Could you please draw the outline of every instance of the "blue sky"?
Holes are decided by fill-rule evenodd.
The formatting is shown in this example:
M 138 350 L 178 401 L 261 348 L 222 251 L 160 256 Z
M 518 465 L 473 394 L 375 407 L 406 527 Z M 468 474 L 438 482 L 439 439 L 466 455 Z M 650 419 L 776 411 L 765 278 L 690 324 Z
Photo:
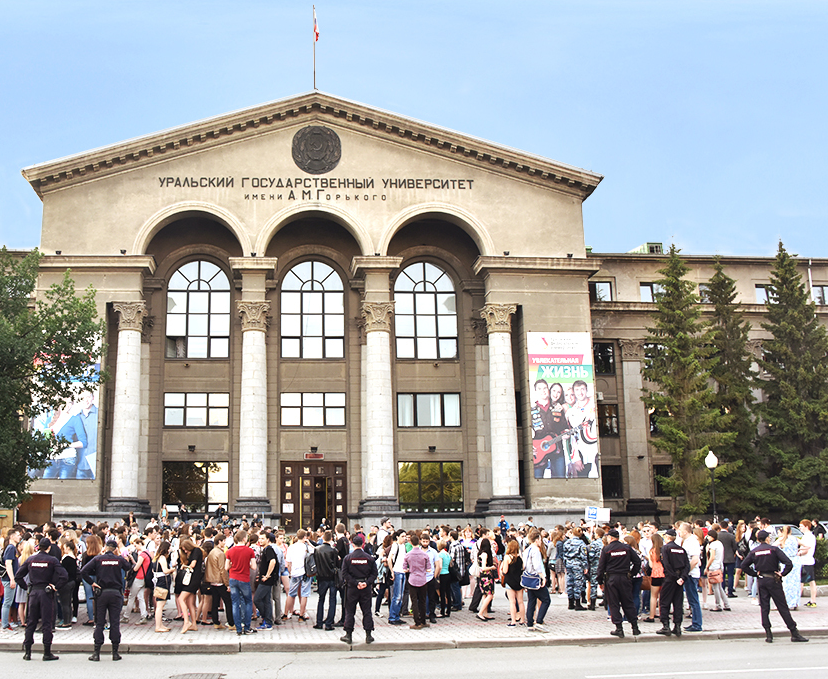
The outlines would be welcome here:
M 674 242 L 688 254 L 772 255 L 780 237 L 792 253 L 828 258 L 828 194 L 823 185 L 828 149 L 828 3 L 821 0 L 594 0 L 527 2 L 392 2 L 319 0 L 316 4 L 321 34 L 317 49 L 317 85 L 320 90 L 598 172 L 606 178 L 584 205 L 585 240 L 598 252 L 624 252 L 646 241 Z M 0 4 L 0 244 L 25 249 L 40 243 L 41 202 L 19 172 L 24 167 L 312 89 L 312 3 L 247 0 L 146 0 L 139 2 L 84 0 L 30 0 Z

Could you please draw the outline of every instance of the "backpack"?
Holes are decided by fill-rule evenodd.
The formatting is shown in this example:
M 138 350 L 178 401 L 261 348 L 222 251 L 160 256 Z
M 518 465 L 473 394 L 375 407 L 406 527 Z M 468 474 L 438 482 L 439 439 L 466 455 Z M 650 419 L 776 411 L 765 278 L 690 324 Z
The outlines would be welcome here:
M 315 550 L 311 550 L 306 553 L 304 560 L 305 577 L 313 577 L 317 575 L 317 566 L 315 558 Z
M 154 588 L 154 584 L 153 575 L 151 567 L 152 559 L 148 551 L 144 550 L 140 556 L 142 557 L 146 556 L 146 560 L 144 562 L 144 574 L 143 578 L 144 582 L 144 587 L 150 589 Z

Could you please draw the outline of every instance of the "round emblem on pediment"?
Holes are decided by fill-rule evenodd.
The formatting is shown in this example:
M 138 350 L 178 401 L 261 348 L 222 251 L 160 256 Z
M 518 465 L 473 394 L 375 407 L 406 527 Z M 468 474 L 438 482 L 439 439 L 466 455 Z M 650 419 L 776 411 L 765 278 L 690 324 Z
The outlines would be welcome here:
M 316 175 L 329 172 L 335 168 L 341 159 L 341 143 L 339 137 L 332 129 L 321 126 L 308 126 L 298 131 L 293 138 L 292 154 L 296 165 L 305 172 Z

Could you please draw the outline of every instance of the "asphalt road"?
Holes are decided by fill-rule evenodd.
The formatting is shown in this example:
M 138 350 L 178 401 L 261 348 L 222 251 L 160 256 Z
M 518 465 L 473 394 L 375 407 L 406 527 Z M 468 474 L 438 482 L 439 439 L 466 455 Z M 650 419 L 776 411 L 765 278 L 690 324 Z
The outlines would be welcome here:
M 25 663 L 20 654 L 1 653 L 0 663 L 6 672 L 23 677 L 46 671 L 52 676 L 82 676 L 87 679 L 114 675 L 158 679 L 313 679 L 380 677 L 387 679 L 409 679 L 422 676 L 458 679 L 504 678 L 521 679 L 551 677 L 570 679 L 678 679 L 715 677 L 719 679 L 775 679 L 786 677 L 828 678 L 828 638 L 822 637 L 805 644 L 793 644 L 781 630 L 776 642 L 770 646 L 760 639 L 726 642 L 719 640 L 665 639 L 663 643 L 620 643 L 589 646 L 532 647 L 509 649 L 508 645 L 492 648 L 430 651 L 265 653 L 178 655 L 131 654 L 115 665 L 103 650 L 101 663 L 89 663 L 85 654 L 65 653 L 58 662 L 44 664 L 36 654 L 33 662 Z

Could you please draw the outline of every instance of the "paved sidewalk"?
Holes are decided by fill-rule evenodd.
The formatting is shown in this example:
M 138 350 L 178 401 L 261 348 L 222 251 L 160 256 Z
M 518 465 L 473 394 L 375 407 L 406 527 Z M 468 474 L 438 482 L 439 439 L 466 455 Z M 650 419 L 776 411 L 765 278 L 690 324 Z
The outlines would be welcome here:
M 552 593 L 552 603 L 544 623 L 545 633 L 529 631 L 524 627 L 507 628 L 508 604 L 504 592 L 499 586 L 494 603 L 495 620 L 483 623 L 465 609 L 423 630 L 410 630 L 408 625 L 392 626 L 387 623 L 387 607 L 381 608 L 383 617 L 375 619 L 375 642 L 369 647 L 373 651 L 406 650 L 572 644 L 610 644 L 640 642 L 681 643 L 694 639 L 764 638 L 759 607 L 750 603 L 743 590 L 737 598 L 729 600 L 733 610 L 729 612 L 703 611 L 703 633 L 684 633 L 681 640 L 656 635 L 659 623 L 641 623 L 642 635 L 634 639 L 625 623 L 626 639 L 619 640 L 609 635 L 612 626 L 602 609 L 580 612 L 567 610 L 568 600 Z M 168 623 L 174 630 L 168 633 L 155 633 L 153 623 L 122 625 L 121 653 L 174 653 L 179 654 L 209 652 L 230 653 L 272 651 L 342 651 L 348 649 L 340 640 L 342 627 L 330 632 L 313 629 L 317 598 L 314 592 L 306 609 L 312 620 L 304 622 L 294 618 L 278 627 L 249 636 L 239 637 L 234 630 L 216 630 L 211 626 L 199 626 L 198 632 L 180 633 L 180 623 Z M 86 618 L 85 606 L 82 602 L 78 623 L 71 630 L 56 630 L 53 648 L 58 652 L 90 652 L 92 648 L 92 628 L 81 624 Z M 817 609 L 801 606 L 793 614 L 800 630 L 807 636 L 828 636 L 828 600 L 821 591 Z M 22 646 L 23 629 L 0 633 L 0 651 L 18 652 Z M 772 611 L 771 620 L 780 642 L 787 641 L 787 631 L 778 613 Z M 366 647 L 358 613 L 353 648 L 364 651 Z M 39 632 L 35 638 L 35 651 L 42 649 Z M 174 614 L 175 606 L 169 602 L 167 612 Z M 133 613 L 130 620 L 138 621 L 138 614 Z M 407 616 L 404 621 L 410 624 L 414 621 Z

